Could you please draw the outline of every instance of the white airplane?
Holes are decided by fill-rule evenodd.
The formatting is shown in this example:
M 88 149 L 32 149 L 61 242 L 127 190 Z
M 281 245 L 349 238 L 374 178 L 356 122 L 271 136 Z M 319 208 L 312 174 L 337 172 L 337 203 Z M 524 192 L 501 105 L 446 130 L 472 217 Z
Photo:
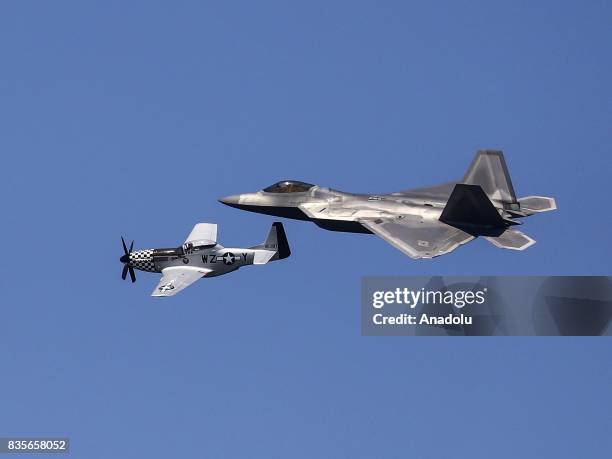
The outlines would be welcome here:
M 210 223 L 200 223 L 196 224 L 183 245 L 176 248 L 168 248 L 148 249 L 133 251 L 134 240 L 128 249 L 123 238 L 122 243 L 125 254 L 119 259 L 124 265 L 121 277 L 125 280 L 128 272 L 133 283 L 136 279 L 134 269 L 151 272 L 157 272 L 162 274 L 162 278 L 151 296 L 165 297 L 174 295 L 202 277 L 212 277 L 222 275 L 236 270 L 243 266 L 253 264 L 258 265 L 285 258 L 290 257 L 290 249 L 282 223 L 276 221 L 272 226 L 266 240 L 263 244 L 248 248 L 226 248 L 217 243 L 217 225 Z

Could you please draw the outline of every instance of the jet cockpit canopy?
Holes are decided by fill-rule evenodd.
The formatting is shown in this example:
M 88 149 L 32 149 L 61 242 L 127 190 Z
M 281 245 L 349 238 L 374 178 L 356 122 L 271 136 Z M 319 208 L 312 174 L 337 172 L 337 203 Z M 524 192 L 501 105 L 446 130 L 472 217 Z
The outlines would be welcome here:
M 265 192 L 272 193 L 289 193 L 306 192 L 316 185 L 299 181 L 289 180 L 285 180 L 276 183 L 262 190 Z

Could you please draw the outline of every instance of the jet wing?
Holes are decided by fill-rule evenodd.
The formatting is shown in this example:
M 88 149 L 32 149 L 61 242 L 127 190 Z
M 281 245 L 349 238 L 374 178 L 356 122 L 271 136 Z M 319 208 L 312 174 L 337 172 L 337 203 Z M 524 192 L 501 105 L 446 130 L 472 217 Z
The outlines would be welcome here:
M 418 217 L 405 216 L 397 218 L 377 219 L 362 219 L 358 220 L 362 225 L 413 259 L 431 258 L 451 252 L 459 246 L 475 239 L 472 235 L 437 220 L 422 220 Z
M 172 266 L 162 270 L 162 277 L 159 283 L 153 292 L 151 296 L 162 297 L 172 296 L 212 271 L 208 269 L 196 267 L 178 266 Z
M 191 232 L 188 236 L 185 242 L 205 241 L 209 241 L 212 243 L 217 243 L 217 224 L 207 223 L 199 223 L 194 226 Z

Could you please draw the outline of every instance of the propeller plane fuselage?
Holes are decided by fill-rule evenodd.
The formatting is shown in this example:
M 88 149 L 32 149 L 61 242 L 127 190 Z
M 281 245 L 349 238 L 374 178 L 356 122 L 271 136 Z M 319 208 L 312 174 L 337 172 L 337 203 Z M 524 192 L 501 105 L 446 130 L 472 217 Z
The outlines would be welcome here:
M 127 263 L 134 268 L 141 271 L 161 273 L 165 268 L 173 266 L 188 266 L 206 268 L 211 270 L 207 277 L 229 273 L 243 266 L 253 264 L 255 250 L 244 248 L 226 248 L 219 244 L 205 246 L 197 246 L 187 250 L 182 246 L 175 248 L 166 248 L 146 249 L 130 252 Z M 121 257 L 121 261 L 126 263 L 125 255 Z

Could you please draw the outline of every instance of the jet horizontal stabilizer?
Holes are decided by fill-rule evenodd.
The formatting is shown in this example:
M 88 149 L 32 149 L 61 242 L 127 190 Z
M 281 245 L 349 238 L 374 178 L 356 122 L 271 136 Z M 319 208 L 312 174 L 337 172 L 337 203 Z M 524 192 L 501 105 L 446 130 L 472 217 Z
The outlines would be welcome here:
M 528 212 L 529 214 L 541 212 L 551 211 L 557 209 L 557 207 L 555 199 L 550 197 L 532 196 L 521 198 L 517 201 L 520 202 L 521 210 Z
M 498 248 L 502 248 L 514 250 L 524 250 L 537 242 L 534 239 L 517 230 L 512 229 L 508 229 L 499 236 L 495 237 L 485 236 L 486 239 Z

